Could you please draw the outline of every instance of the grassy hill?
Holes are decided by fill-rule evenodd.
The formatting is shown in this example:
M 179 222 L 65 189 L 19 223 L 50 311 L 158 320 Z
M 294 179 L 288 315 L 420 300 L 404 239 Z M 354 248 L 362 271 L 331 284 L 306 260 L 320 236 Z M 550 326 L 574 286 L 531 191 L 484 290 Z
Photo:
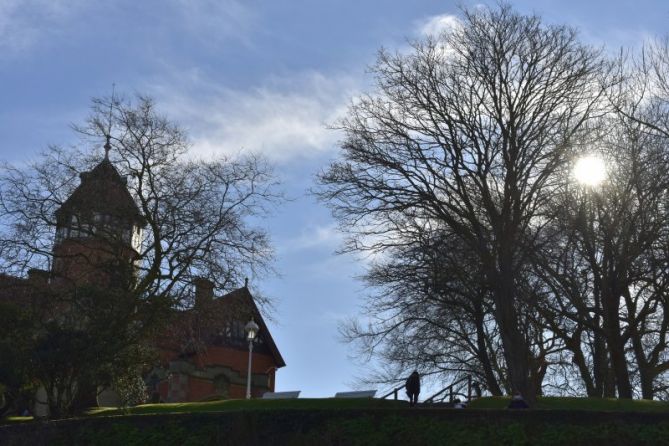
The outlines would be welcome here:
M 542 398 L 534 410 L 507 410 L 508 398 L 484 398 L 474 402 L 465 410 L 442 408 L 410 408 L 404 401 L 312 399 L 253 401 L 236 400 L 195 403 L 142 405 L 132 409 L 125 415 L 116 408 L 101 408 L 77 419 L 48 422 L 22 422 L 0 427 L 0 444 L 10 446 L 27 444 L 36 445 L 244 445 L 403 445 L 561 445 L 669 445 L 669 404 L 660 402 L 603 400 L 579 398 Z
M 373 399 L 340 399 L 328 398 L 324 399 L 307 398 L 303 399 L 271 400 L 224 400 L 207 402 L 179 403 L 146 404 L 123 410 L 116 408 L 95 408 L 87 414 L 91 416 L 129 415 L 179 413 L 196 413 L 242 411 L 311 410 L 338 410 L 361 409 L 393 409 L 406 408 L 409 404 L 404 401 L 397 401 Z

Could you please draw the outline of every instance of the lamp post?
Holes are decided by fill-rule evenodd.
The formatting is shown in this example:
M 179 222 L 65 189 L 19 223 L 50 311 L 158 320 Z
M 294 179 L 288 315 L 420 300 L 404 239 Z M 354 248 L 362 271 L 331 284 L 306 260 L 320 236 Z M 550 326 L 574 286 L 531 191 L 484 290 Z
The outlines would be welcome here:
M 259 327 L 254 321 L 252 317 L 251 319 L 246 325 L 244 329 L 245 331 L 249 346 L 248 372 L 247 379 L 247 386 L 246 399 L 251 399 L 251 380 L 252 360 L 253 342 L 259 330 Z

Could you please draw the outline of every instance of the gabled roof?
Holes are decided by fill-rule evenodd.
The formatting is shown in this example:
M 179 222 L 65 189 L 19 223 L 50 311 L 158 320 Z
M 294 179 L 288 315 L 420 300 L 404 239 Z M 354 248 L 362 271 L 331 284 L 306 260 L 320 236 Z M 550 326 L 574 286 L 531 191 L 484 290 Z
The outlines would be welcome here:
M 245 286 L 229 293 L 215 300 L 220 305 L 227 306 L 231 308 L 237 309 L 241 308 L 246 309 L 250 309 L 251 314 L 246 317 L 252 316 L 260 328 L 259 335 L 263 337 L 274 359 L 277 368 L 284 367 L 286 364 L 277 347 L 265 322 L 248 288 Z
M 286 364 L 277 347 L 266 324 L 247 287 L 242 287 L 220 297 L 213 297 L 202 302 L 196 302 L 194 307 L 175 311 L 172 321 L 167 328 L 156 340 L 156 344 L 159 348 L 183 355 L 189 356 L 194 354 L 201 349 L 217 343 L 213 340 L 218 338 L 222 328 L 235 321 L 245 324 L 252 316 L 260 328 L 258 335 L 264 342 L 264 347 L 271 356 L 277 368 L 284 367 Z M 247 345 L 245 341 L 240 345 Z
M 78 215 L 84 212 L 105 214 L 139 223 L 144 222 L 140 211 L 127 188 L 126 182 L 109 160 L 107 157 L 89 172 L 85 172 L 80 175 L 81 183 L 56 212 L 58 220 L 72 214 Z

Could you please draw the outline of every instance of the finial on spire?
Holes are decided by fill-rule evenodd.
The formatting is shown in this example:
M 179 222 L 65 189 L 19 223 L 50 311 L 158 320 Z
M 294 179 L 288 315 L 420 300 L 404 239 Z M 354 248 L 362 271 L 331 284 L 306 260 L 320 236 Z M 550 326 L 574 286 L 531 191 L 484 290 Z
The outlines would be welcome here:
M 245 288 L 248 288 L 248 284 L 249 280 L 247 276 L 245 279 L 245 285 L 244 283 Z
M 106 142 L 104 146 L 105 152 L 105 160 L 109 160 L 109 152 L 111 149 L 110 138 L 111 138 L 109 134 L 107 134 L 106 136 L 105 134 L 106 140 Z

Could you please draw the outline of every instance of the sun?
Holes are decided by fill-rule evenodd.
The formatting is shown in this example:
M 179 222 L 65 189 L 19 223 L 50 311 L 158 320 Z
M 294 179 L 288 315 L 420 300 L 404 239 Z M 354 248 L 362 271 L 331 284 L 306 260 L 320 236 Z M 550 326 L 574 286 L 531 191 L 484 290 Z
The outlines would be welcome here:
M 578 159 L 574 165 L 573 174 L 576 181 L 585 186 L 595 187 L 602 183 L 606 178 L 606 167 L 604 161 L 600 158 L 594 155 L 588 155 Z

